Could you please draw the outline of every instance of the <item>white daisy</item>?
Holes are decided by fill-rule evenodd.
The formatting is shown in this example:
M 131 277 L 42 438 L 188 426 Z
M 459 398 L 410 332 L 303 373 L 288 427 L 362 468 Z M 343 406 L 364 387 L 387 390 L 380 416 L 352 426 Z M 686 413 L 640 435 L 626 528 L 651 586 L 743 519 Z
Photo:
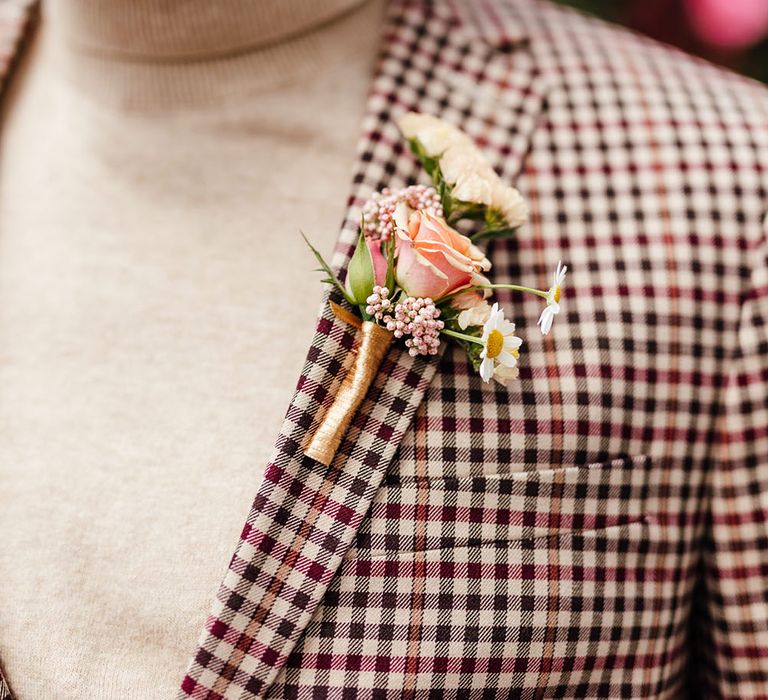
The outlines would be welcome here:
M 508 378 L 510 369 L 515 368 L 522 340 L 513 334 L 515 330 L 515 324 L 505 319 L 503 310 L 495 303 L 492 308 L 489 316 L 483 327 L 482 341 L 484 346 L 480 354 L 482 360 L 479 371 L 481 377 L 486 383 L 498 373 L 500 380 Z
M 542 335 L 548 334 L 551 329 L 554 317 L 560 312 L 561 287 L 564 281 L 567 270 L 567 266 L 562 265 L 560 260 L 553 276 L 553 283 L 547 294 L 547 305 L 543 310 L 538 321 Z

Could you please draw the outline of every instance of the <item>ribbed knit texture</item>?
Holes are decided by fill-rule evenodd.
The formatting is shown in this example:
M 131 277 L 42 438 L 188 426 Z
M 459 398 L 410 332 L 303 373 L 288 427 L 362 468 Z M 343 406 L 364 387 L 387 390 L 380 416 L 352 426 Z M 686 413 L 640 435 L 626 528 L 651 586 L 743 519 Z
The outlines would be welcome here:
M 295 75 L 313 65 L 323 65 L 333 61 L 340 48 L 322 29 L 361 4 L 362 0 L 270 0 L 266 1 L 238 0 L 226 3 L 133 1 L 116 3 L 107 1 L 70 0 L 46 6 L 46 13 L 55 34 L 54 48 L 66 76 L 80 87 L 106 100 L 141 109 L 160 109 L 170 106 L 197 104 L 203 99 L 241 98 L 243 94 L 283 85 Z
M 91 15 L 81 3 L 66 2 L 44 13 L 39 39 L 13 81 L 0 138 L 0 403 L 0 660 L 18 700 L 165 700 L 175 695 L 260 479 L 309 345 L 322 290 L 313 259 L 298 234 L 301 228 L 329 255 L 345 208 L 363 106 L 378 45 L 381 1 L 347 10 L 348 3 L 280 2 L 226 3 L 230 16 L 212 20 L 213 3 L 194 0 L 182 3 L 100 3 Z M 185 9 L 160 23 L 151 13 L 172 4 Z M 210 60 L 217 46 L 234 55 Z

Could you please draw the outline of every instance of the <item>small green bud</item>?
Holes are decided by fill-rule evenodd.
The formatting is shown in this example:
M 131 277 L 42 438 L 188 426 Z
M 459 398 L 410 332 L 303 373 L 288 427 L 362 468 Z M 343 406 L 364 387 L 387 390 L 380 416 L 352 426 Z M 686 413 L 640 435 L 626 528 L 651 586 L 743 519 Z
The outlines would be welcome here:
M 345 286 L 349 299 L 359 306 L 364 306 L 368 297 L 372 292 L 375 282 L 374 269 L 370 251 L 366 242 L 362 226 L 357 245 L 349 264 Z

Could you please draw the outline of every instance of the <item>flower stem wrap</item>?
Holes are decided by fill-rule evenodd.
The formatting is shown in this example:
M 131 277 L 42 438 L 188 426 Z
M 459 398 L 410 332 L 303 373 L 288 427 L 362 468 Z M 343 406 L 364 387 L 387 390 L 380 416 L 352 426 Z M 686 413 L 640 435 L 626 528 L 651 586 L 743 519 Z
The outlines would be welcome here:
M 343 439 L 351 420 L 364 398 L 393 340 L 392 333 L 372 321 L 363 321 L 359 330 L 359 346 L 352 351 L 353 357 L 352 365 L 342 382 L 332 404 L 327 411 L 304 454 L 326 466 L 330 465 Z

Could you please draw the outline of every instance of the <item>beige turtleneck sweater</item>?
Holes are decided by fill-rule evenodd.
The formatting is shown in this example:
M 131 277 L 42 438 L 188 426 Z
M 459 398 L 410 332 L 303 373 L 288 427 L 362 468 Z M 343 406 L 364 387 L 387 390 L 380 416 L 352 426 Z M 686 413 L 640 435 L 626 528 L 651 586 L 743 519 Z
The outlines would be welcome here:
M 251 503 L 310 341 L 322 288 L 298 231 L 302 229 L 329 254 L 344 211 L 364 101 L 377 49 L 382 2 L 353 0 L 237 0 L 224 4 L 198 0 L 184 2 L 62 0 L 45 11 L 38 36 L 5 104 L 0 142 L 0 532 L 0 659 L 19 700 L 166 699 L 175 694 Z

